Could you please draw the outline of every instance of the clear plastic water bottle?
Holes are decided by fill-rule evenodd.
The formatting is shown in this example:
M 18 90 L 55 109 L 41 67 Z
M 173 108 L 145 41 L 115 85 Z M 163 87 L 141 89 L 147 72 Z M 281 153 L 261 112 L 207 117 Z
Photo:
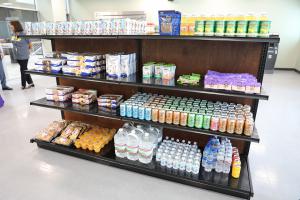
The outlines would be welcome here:
M 161 166 L 166 166 L 167 164 L 167 156 L 168 154 L 164 152 L 161 157 L 161 164 L 160 162 Z
M 139 142 L 139 138 L 138 131 L 136 130 L 132 130 L 127 136 L 126 148 L 127 152 L 127 158 L 130 160 L 138 160 L 138 156 Z
M 230 171 L 231 167 L 232 157 L 230 156 L 226 156 L 224 160 L 224 164 L 223 173 L 228 174 Z
M 180 157 L 177 155 L 176 155 L 173 161 L 173 169 L 175 170 L 179 169 Z
M 198 174 L 200 169 L 200 161 L 198 159 L 194 159 L 192 167 L 192 173 L 194 174 Z
M 186 170 L 188 173 L 192 172 L 193 159 L 190 157 L 189 157 L 186 163 Z
M 156 142 L 156 138 L 152 135 L 149 133 L 145 131 L 141 137 L 140 139 L 138 155 L 139 155 L 139 161 L 146 164 L 151 162 L 152 161 L 153 153 L 153 147 L 154 149 L 153 143 Z
M 215 169 L 216 172 L 221 173 L 223 170 L 224 156 L 224 152 L 220 151 L 219 153 L 218 151 L 217 161 Z
M 169 154 L 167 158 L 167 168 L 172 168 L 173 164 L 173 160 L 172 155 Z
M 159 162 L 161 161 L 162 152 L 162 148 L 160 148 L 157 150 L 156 157 L 156 161 Z
M 158 140 L 159 135 L 158 130 L 156 128 L 152 127 L 151 126 L 148 130 L 151 135 L 155 138 L 153 141 L 153 147 L 154 155 L 156 154 L 157 146 L 158 146 L 158 142 L 159 138 Z
M 120 128 L 117 133 L 116 135 L 115 133 L 114 140 L 115 152 L 116 156 L 122 158 L 126 157 L 126 149 L 127 135 L 127 131 L 125 129 L 121 128 Z
M 184 171 L 186 167 L 186 157 L 182 156 L 180 161 L 179 168 L 180 170 Z
M 207 155 L 207 157 L 205 171 L 210 172 L 212 171 L 213 167 L 213 158 L 214 160 L 212 151 L 209 151 Z

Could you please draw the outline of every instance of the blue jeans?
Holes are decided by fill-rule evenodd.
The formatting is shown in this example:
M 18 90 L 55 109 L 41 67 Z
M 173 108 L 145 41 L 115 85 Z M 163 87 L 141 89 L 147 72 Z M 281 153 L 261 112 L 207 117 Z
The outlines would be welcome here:
M 7 87 L 6 84 L 6 78 L 3 65 L 1 58 L 0 61 L 0 79 L 2 87 L 2 88 Z

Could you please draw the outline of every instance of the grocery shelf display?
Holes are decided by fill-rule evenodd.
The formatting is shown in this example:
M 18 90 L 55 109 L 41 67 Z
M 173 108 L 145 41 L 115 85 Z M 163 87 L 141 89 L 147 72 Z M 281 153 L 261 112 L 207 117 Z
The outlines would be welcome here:
M 251 74 L 251 79 L 256 81 L 263 86 L 263 74 L 267 56 L 267 50 L 270 43 L 279 41 L 279 36 L 257 37 L 199 36 L 188 35 L 184 36 L 154 35 L 29 35 L 23 37 L 32 38 L 51 39 L 53 51 L 62 52 L 90 52 L 101 55 L 114 55 L 110 58 L 112 62 L 122 62 L 115 58 L 115 52 L 123 52 L 127 55 L 134 54 L 135 68 L 124 77 L 111 77 L 111 72 L 85 76 L 78 74 L 65 74 L 61 72 L 48 72 L 31 69 L 25 72 L 30 74 L 55 77 L 59 89 L 66 87 L 68 91 L 64 97 L 59 97 L 54 93 L 50 92 L 48 97 L 51 101 L 44 97 L 30 103 L 31 105 L 54 109 L 61 111 L 62 119 L 69 121 L 78 121 L 109 128 L 105 131 L 108 139 L 99 146 L 100 137 L 96 133 L 97 128 L 85 135 L 81 141 L 73 141 L 73 145 L 67 146 L 61 145 L 65 139 L 57 143 L 43 141 L 37 138 L 32 139 L 39 147 L 65 154 L 132 171 L 222 193 L 247 199 L 254 195 L 248 158 L 251 142 L 259 142 L 258 132 L 254 124 L 258 108 L 259 100 L 268 100 L 269 97 L 262 88 L 254 93 L 214 88 L 205 88 L 204 77 L 209 70 L 225 73 L 240 74 L 244 73 Z M 190 167 L 183 173 L 176 170 L 178 166 L 175 161 L 172 171 L 170 166 L 162 167 L 161 162 L 157 154 L 164 150 L 160 143 L 156 147 L 162 149 L 155 152 L 147 149 L 153 138 L 147 134 L 143 135 L 140 157 L 131 160 L 122 154 L 122 127 L 124 122 L 164 129 L 162 134 L 163 142 L 168 143 L 167 137 L 195 142 L 193 148 L 187 147 L 185 142 L 172 142 L 175 154 L 182 148 L 189 148 L 188 155 L 192 157 L 186 160 Z M 139 117 L 125 114 L 123 109 L 127 102 L 140 106 L 157 106 L 173 112 L 177 109 L 181 111 L 191 113 L 184 122 L 178 124 L 168 118 L 158 120 L 146 119 L 146 115 Z M 239 115 L 242 122 L 240 129 L 235 127 L 229 132 L 225 131 L 226 122 L 221 129 L 215 124 L 210 124 L 205 128 L 200 124 L 196 124 L 196 114 L 209 112 L 206 108 L 213 107 L 217 109 L 210 110 L 214 116 L 221 112 L 220 116 Z M 212 154 L 222 162 L 233 156 L 226 168 L 221 169 L 216 162 L 211 168 L 210 163 L 203 159 Z M 148 64 L 165 62 L 166 74 L 161 76 L 152 72 Z M 97 148 L 90 146 L 90 151 L 85 143 L 86 138 L 92 138 Z M 173 102 L 177 98 L 186 102 L 177 101 L 183 108 Z M 108 130 L 114 130 L 115 136 L 111 142 L 112 136 Z M 214 154 L 219 148 L 224 154 Z M 138 100 L 131 98 L 135 95 L 141 95 Z M 137 132 L 133 131 L 131 135 L 136 139 Z M 71 89 L 78 92 L 73 95 L 69 93 Z M 239 109 L 227 109 L 230 105 Z M 182 154 L 178 154 L 177 158 L 182 158 Z M 205 109 L 201 111 L 201 104 Z M 190 169 L 192 161 L 194 165 Z M 148 101 L 149 97 L 153 102 Z M 180 81 L 175 81 L 180 77 Z

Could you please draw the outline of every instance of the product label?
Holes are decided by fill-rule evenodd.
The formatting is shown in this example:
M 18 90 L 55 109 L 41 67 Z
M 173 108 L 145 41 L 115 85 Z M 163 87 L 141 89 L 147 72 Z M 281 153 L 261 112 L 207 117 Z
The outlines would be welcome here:
M 226 21 L 226 29 L 225 27 L 226 30 L 225 31 L 226 35 L 234 35 L 236 30 L 236 21 Z

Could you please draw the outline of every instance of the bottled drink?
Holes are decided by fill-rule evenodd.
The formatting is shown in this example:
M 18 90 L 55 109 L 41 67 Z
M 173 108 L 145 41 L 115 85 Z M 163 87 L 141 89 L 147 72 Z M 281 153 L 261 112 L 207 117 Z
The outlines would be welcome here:
M 140 139 L 139 147 L 139 151 L 138 156 L 139 154 L 139 161 L 146 164 L 151 162 L 152 161 L 153 153 L 153 144 L 156 139 L 152 134 L 151 136 L 148 132 L 144 132 Z
M 175 169 L 175 170 L 179 169 L 179 167 L 180 157 L 177 155 L 176 155 L 173 161 L 173 169 Z
M 126 157 L 126 145 L 127 133 L 125 129 L 121 128 L 120 128 L 117 133 L 118 134 L 115 134 L 114 138 L 115 152 L 116 156 L 122 158 Z
M 167 164 L 167 153 L 164 152 L 161 157 L 161 166 L 166 166 Z
M 127 139 L 126 146 L 127 154 L 127 158 L 130 160 L 138 160 L 138 156 L 139 142 L 138 130 L 133 130 L 128 134 Z
M 147 130 L 150 132 L 148 133 L 152 135 L 154 139 L 153 141 L 153 145 L 154 155 L 155 155 L 157 149 L 158 141 L 159 134 L 157 129 L 153 127 L 151 127 Z
M 189 157 L 186 164 L 186 171 L 190 173 L 191 171 L 192 173 L 192 169 L 193 161 L 191 157 Z
M 183 171 L 185 170 L 186 164 L 186 157 L 182 156 L 181 161 L 180 159 L 179 169 Z
M 172 155 L 169 154 L 167 158 L 167 168 L 172 168 L 173 164 L 173 162 Z
M 192 166 L 192 173 L 194 174 L 198 174 L 200 169 L 200 161 L 197 159 L 195 159 Z
M 222 152 L 218 152 L 217 161 L 215 171 L 219 173 L 223 171 L 223 167 L 224 157 L 224 153 Z
M 162 150 L 160 147 L 157 151 L 156 156 L 156 161 L 159 162 L 161 161 L 162 151 Z

